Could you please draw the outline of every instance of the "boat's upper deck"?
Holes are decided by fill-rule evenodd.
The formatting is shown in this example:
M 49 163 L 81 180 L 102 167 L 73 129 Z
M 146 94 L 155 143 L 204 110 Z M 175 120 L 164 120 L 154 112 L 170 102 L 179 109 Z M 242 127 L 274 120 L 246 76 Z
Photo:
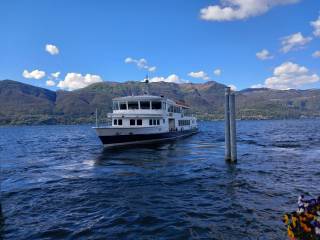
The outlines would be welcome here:
M 183 113 L 188 107 L 184 105 L 176 103 L 176 102 L 167 98 L 161 96 L 145 95 L 138 96 L 130 96 L 114 98 L 113 101 L 113 114 L 163 114 L 168 112 L 171 113 Z

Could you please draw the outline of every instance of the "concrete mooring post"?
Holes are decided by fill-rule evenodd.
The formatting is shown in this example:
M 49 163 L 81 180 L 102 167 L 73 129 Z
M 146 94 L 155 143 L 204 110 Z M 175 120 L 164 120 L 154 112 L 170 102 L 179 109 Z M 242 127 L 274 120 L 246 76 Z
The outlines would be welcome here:
M 230 92 L 231 91 L 230 87 L 227 87 L 225 93 L 225 159 L 234 162 L 238 161 L 237 160 L 237 152 L 236 133 L 236 122 L 235 101 L 235 94 Z

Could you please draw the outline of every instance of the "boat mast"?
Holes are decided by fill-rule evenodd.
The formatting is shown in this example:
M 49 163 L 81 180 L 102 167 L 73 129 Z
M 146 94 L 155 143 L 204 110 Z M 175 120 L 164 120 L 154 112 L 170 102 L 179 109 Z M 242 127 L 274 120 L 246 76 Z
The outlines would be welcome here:
M 146 95 L 150 95 L 149 92 L 149 77 L 147 73 L 145 80 L 144 78 L 144 82 L 145 84 L 144 93 Z

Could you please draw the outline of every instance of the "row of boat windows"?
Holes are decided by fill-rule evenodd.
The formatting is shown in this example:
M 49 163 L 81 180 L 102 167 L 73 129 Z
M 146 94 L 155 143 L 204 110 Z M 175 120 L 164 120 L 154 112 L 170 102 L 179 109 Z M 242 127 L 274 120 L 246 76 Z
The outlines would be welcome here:
M 130 119 L 130 126 L 136 126 L 134 125 L 141 126 L 142 126 L 142 119 Z M 160 119 L 149 119 L 149 125 L 160 125 Z M 114 119 L 113 121 L 113 125 L 123 125 L 122 119 Z M 165 119 L 163 119 L 163 123 L 165 123 Z
M 178 120 L 178 125 L 181 126 L 185 126 L 190 125 L 190 120 Z
M 114 125 L 122 125 L 122 119 L 114 119 L 113 122 Z
M 149 125 L 160 125 L 160 120 L 158 119 L 149 119 Z M 163 123 L 165 123 L 165 119 L 163 119 Z
M 166 104 L 165 102 L 157 101 L 129 101 L 127 102 L 113 102 L 113 110 L 127 110 L 146 109 L 153 109 L 155 110 L 166 109 Z
M 166 110 L 166 102 L 156 101 L 133 101 L 123 102 L 119 102 L 115 101 L 117 102 L 113 102 L 113 110 L 131 110 L 144 109 L 149 110 L 151 109 L 155 110 L 159 110 L 161 109 Z M 168 112 L 175 113 L 181 113 L 182 111 L 181 107 L 170 105 L 169 104 L 168 111 Z
M 177 113 L 181 113 L 181 107 L 174 106 L 170 105 L 168 109 L 168 112 Z

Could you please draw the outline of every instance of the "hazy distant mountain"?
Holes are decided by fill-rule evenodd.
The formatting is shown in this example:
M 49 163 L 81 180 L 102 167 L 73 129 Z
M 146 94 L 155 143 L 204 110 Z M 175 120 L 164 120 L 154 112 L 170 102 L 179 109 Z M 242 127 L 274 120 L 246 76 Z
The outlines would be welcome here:
M 103 119 L 107 112 L 111 112 L 111 99 L 120 96 L 143 94 L 146 90 L 146 84 L 139 82 L 128 82 L 122 83 L 110 82 L 96 83 L 85 88 L 73 91 L 53 91 L 10 80 L 4 80 L 0 82 L 0 124 L 44 124 L 67 123 L 77 123 L 94 122 L 94 112 L 97 107 L 99 110 L 101 119 Z M 237 92 L 237 117 L 243 119 L 275 119 L 309 117 L 320 117 L 320 90 L 316 89 L 312 90 L 288 90 L 284 91 L 267 89 L 248 89 Z M 224 91 L 225 86 L 213 81 L 200 84 L 196 84 L 192 83 L 180 84 L 160 82 L 158 83 L 149 83 L 149 94 L 162 95 L 183 102 L 191 107 L 192 111 L 201 118 L 212 119 L 223 119 Z

